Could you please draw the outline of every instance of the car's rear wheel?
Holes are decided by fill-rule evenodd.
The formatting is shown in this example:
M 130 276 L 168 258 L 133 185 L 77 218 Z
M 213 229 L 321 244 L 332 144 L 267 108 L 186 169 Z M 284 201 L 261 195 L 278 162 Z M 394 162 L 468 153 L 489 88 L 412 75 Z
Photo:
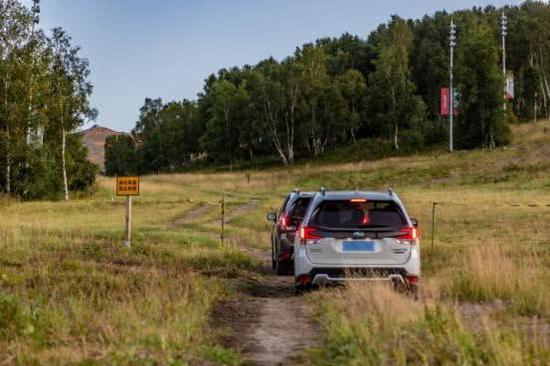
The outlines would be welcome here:
M 280 260 L 281 259 L 277 259 L 275 262 L 275 270 L 277 275 L 288 275 L 290 271 L 291 267 L 291 265 L 289 262 Z
M 419 299 L 418 298 L 418 285 L 414 284 L 407 284 L 397 281 L 393 283 L 394 290 L 397 292 L 408 296 L 415 300 Z
M 418 300 L 418 285 L 409 285 L 406 294 L 414 300 Z
M 311 286 L 309 285 L 295 284 L 294 289 L 294 294 L 298 296 L 298 295 L 302 295 L 307 293 L 311 291 Z
M 271 258 L 272 270 L 275 270 L 276 268 L 275 252 L 273 242 L 272 244 L 272 253 Z

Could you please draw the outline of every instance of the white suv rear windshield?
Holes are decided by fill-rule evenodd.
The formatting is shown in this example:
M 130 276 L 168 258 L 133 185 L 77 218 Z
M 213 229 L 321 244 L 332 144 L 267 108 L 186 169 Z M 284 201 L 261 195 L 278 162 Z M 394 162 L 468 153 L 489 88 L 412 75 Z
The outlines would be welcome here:
M 343 228 L 347 229 L 358 228 L 366 228 L 389 227 L 396 228 L 406 225 L 405 217 L 397 204 L 391 201 L 344 200 L 332 201 L 327 200 L 320 203 L 313 214 L 311 223 L 316 226 L 331 228 Z

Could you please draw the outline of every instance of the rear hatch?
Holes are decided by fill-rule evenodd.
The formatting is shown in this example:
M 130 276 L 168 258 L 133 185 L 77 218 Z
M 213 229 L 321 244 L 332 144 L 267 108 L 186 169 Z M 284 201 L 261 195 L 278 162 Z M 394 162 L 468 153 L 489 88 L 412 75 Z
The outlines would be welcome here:
M 361 199 L 340 201 L 324 201 L 316 209 L 308 226 L 303 228 L 301 234 L 301 243 L 306 246 L 306 252 L 309 259 L 315 265 L 357 266 L 364 265 L 400 265 L 405 263 L 409 260 L 412 248 L 416 243 L 416 230 L 410 227 L 402 211 L 394 201 L 369 201 Z

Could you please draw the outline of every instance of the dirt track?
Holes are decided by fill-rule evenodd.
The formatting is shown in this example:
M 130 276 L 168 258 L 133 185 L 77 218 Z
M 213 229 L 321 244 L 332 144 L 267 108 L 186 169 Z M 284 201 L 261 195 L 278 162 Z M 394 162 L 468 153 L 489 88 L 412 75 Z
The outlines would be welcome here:
M 187 212 L 181 217 L 175 220 L 173 223 L 174 226 L 182 226 L 194 223 L 195 222 L 209 212 L 212 206 L 206 203 L 204 203 L 199 206 Z
M 219 329 L 226 329 L 228 333 L 224 340 L 227 346 L 241 352 L 245 359 L 246 364 L 266 366 L 295 364 L 303 351 L 315 345 L 318 339 L 318 330 L 312 319 L 312 311 L 303 296 L 295 296 L 293 289 L 293 278 L 289 276 L 276 276 L 271 268 L 270 251 L 242 248 L 261 261 L 257 269 L 259 276 L 246 280 L 242 293 L 237 298 L 218 305 L 214 311 L 211 324 Z M 202 219 L 214 206 L 204 203 L 187 212 L 181 217 L 174 221 L 174 226 L 182 226 L 194 223 Z M 250 202 L 231 207 L 226 213 L 225 222 L 228 223 L 258 207 L 259 201 Z
M 248 281 L 245 293 L 241 298 L 220 305 L 216 310 L 214 316 L 214 322 L 231 330 L 231 334 L 227 337 L 226 342 L 244 355 L 247 364 L 256 365 L 282 365 L 293 364 L 304 350 L 315 345 L 317 340 L 318 329 L 311 319 L 311 310 L 304 298 L 293 294 L 293 281 L 291 276 L 275 276 L 270 267 L 270 253 L 262 250 L 255 250 L 250 253 L 261 260 L 263 264 L 258 270 L 263 274 L 261 281 Z

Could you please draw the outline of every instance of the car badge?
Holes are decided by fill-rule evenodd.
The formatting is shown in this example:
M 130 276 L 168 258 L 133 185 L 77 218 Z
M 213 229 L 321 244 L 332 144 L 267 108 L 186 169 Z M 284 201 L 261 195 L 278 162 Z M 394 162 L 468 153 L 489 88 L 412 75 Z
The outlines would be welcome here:
M 365 233 L 361 232 L 354 232 L 353 235 L 354 238 L 365 238 L 366 234 L 365 236 Z

